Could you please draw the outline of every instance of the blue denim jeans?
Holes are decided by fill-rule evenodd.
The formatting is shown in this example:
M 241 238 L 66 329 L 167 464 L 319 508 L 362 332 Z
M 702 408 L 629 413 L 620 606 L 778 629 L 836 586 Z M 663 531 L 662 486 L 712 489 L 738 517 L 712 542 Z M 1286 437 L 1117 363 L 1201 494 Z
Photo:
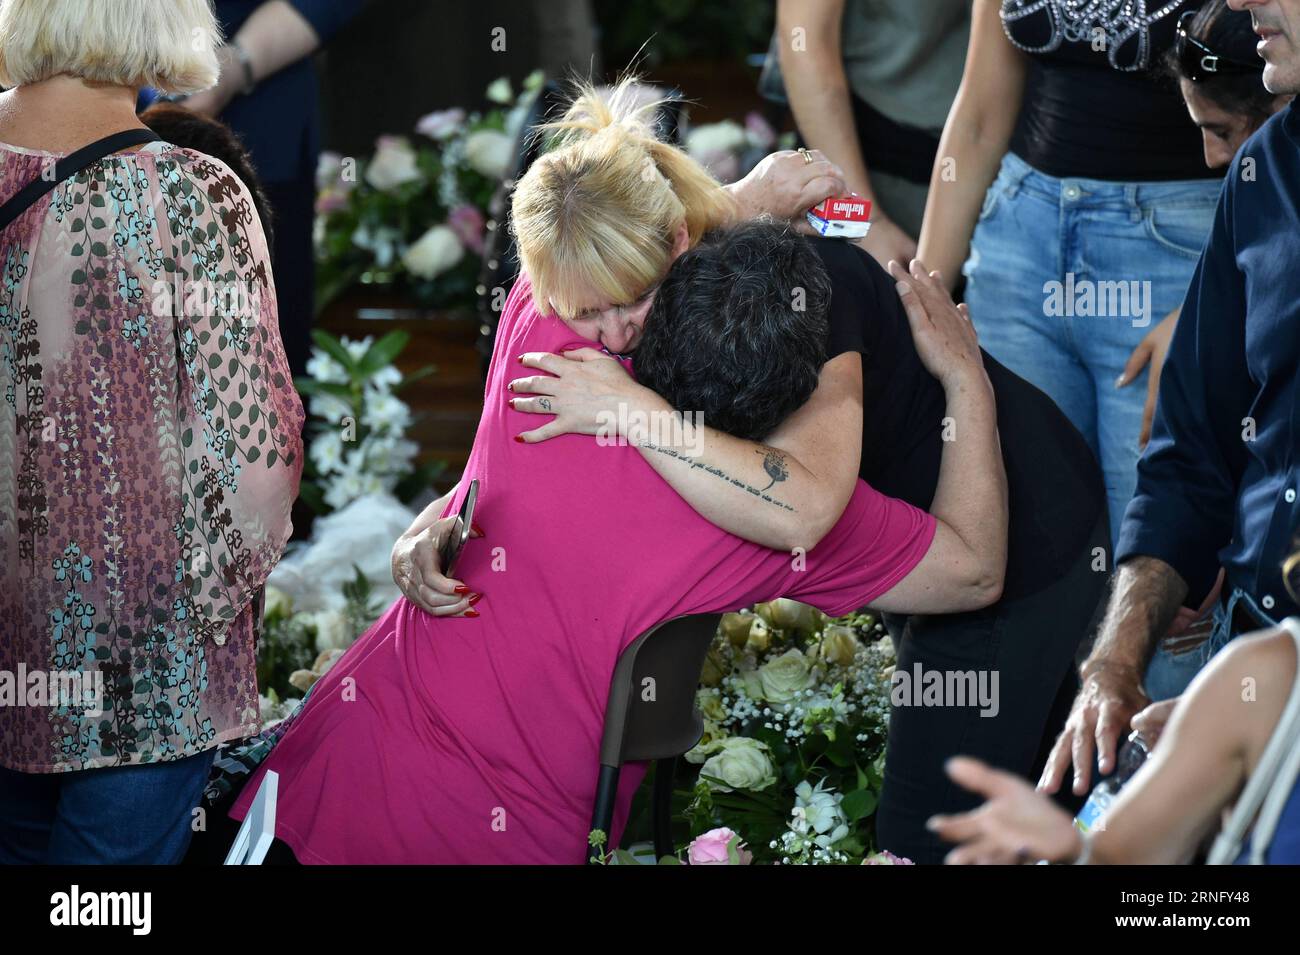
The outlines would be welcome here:
M 0 767 L 0 864 L 177 864 L 184 856 L 192 835 L 193 809 L 198 806 L 216 751 L 211 751 L 173 761 L 63 773 L 23 773 Z
M 1000 362 L 1050 396 L 1089 442 L 1101 465 L 1107 489 L 1112 546 L 1135 487 L 1140 431 L 1147 390 L 1148 370 L 1121 390 L 1114 386 L 1133 350 L 1160 321 L 1181 304 L 1210 227 L 1221 184 L 1218 180 L 1128 183 L 1056 178 L 1042 174 L 1010 152 L 984 200 L 965 269 L 967 301 L 983 347 Z
M 1200 646 L 1183 653 L 1172 654 L 1161 644 L 1151 658 L 1145 676 L 1145 691 L 1153 702 L 1180 696 L 1197 674 L 1215 654 L 1241 633 L 1233 628 L 1232 619 L 1238 603 L 1243 602 L 1261 620 L 1272 620 L 1247 593 L 1235 587 L 1225 601 L 1215 602 L 1212 610 L 1213 626 L 1210 635 Z

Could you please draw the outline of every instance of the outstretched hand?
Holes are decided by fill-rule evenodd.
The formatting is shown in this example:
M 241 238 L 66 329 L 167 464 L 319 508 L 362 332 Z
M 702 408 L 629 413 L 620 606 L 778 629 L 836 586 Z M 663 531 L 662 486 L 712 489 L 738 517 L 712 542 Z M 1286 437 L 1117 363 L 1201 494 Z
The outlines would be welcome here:
M 1068 815 L 1027 782 L 1009 773 L 994 769 L 977 760 L 965 757 L 955 757 L 946 764 L 947 775 L 962 787 L 985 798 L 983 805 L 966 813 L 932 817 L 926 825 L 945 841 L 961 844 L 946 857 L 946 864 L 1029 864 L 1041 860 L 1068 862 L 1078 857 L 1082 847 L 1081 837 Z

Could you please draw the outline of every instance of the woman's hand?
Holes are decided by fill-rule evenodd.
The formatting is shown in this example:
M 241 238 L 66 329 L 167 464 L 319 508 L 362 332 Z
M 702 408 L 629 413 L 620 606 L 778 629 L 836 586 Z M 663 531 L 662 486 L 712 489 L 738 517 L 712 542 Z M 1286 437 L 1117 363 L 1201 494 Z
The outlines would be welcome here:
M 877 207 L 873 216 L 870 230 L 866 236 L 855 241 L 858 245 L 871 255 L 882 266 L 887 268 L 889 261 L 908 262 L 915 258 L 917 253 L 917 243 L 915 239 L 881 212 Z
M 889 271 L 899 284 L 897 289 L 908 316 L 917 352 L 925 366 L 945 387 L 971 380 L 973 375 L 986 376 L 976 333 L 965 305 L 955 305 L 945 287 L 940 272 L 928 272 L 920 260 L 913 259 L 908 273 L 896 260 L 889 263 Z
M 1133 716 L 1130 727 L 1140 734 L 1149 751 L 1153 750 L 1165 728 L 1180 698 L 1176 697 L 1151 704 Z
M 1117 388 L 1125 387 L 1134 381 L 1145 365 L 1150 364 L 1147 396 L 1144 409 L 1142 426 L 1139 438 L 1139 446 L 1144 448 L 1149 440 L 1161 374 L 1180 312 L 1180 308 L 1172 312 L 1152 329 L 1148 333 L 1133 351 L 1116 383 Z
M 635 382 L 619 361 L 593 348 L 581 348 L 558 355 L 551 353 L 531 353 L 520 356 L 521 364 L 550 374 L 515 379 L 509 383 L 509 390 L 517 396 L 509 399 L 510 406 L 520 412 L 555 416 L 550 421 L 517 437 L 532 444 L 567 433 L 622 437 L 621 426 L 636 417 L 632 411 L 643 412 L 654 402 L 663 403 L 657 395 Z
M 812 230 L 804 217 L 805 212 L 830 196 L 844 194 L 848 191 L 843 171 L 817 150 L 808 150 L 813 162 L 805 160 L 804 155 L 796 150 L 783 150 L 770 154 L 760 161 L 748 175 L 728 188 L 740 204 L 742 219 L 753 219 L 765 213 L 779 220 L 790 221 L 798 230 L 811 234 Z
M 1077 858 L 1082 849 L 1082 840 L 1071 819 L 1046 796 L 1035 791 L 1029 783 L 1009 773 L 994 769 L 977 760 L 964 757 L 956 757 L 948 761 L 946 769 L 950 778 L 966 789 L 986 798 L 983 805 L 969 812 L 956 815 L 932 817 L 927 824 L 941 839 L 961 844 L 946 857 L 946 864 L 1028 864 L 1043 859 L 1053 862 L 1070 862 Z
M 457 616 L 476 617 L 480 614 L 472 607 L 482 596 L 458 580 L 444 576 L 440 564 L 440 548 L 457 528 L 460 517 L 453 515 L 438 520 L 428 527 L 414 534 L 406 533 L 399 537 L 393 548 L 391 559 L 393 579 L 405 597 L 426 612 L 434 616 Z M 470 537 L 482 537 L 481 531 L 473 525 Z

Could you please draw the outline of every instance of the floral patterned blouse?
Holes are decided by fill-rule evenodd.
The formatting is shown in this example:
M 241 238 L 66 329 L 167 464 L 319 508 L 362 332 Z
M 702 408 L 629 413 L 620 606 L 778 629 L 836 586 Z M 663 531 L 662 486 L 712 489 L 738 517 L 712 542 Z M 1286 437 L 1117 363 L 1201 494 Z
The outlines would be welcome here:
M 267 244 L 248 190 L 225 164 L 203 154 L 159 142 L 108 157 L 55 188 L 0 235 L 0 766 L 43 773 L 179 759 L 256 730 L 258 719 L 253 598 L 283 552 L 302 465 L 302 405 L 293 387 L 281 341 Z M 55 155 L 0 144 L 0 202 L 49 169 Z

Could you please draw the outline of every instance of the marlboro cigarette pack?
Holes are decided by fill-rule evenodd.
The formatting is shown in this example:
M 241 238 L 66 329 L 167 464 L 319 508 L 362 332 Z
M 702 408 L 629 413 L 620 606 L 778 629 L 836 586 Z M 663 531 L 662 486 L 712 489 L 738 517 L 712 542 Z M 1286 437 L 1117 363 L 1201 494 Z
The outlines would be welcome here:
M 866 235 L 870 228 L 870 218 L 872 203 L 855 194 L 829 197 L 816 207 L 807 211 L 807 220 L 820 235 L 833 237 L 860 238 Z

